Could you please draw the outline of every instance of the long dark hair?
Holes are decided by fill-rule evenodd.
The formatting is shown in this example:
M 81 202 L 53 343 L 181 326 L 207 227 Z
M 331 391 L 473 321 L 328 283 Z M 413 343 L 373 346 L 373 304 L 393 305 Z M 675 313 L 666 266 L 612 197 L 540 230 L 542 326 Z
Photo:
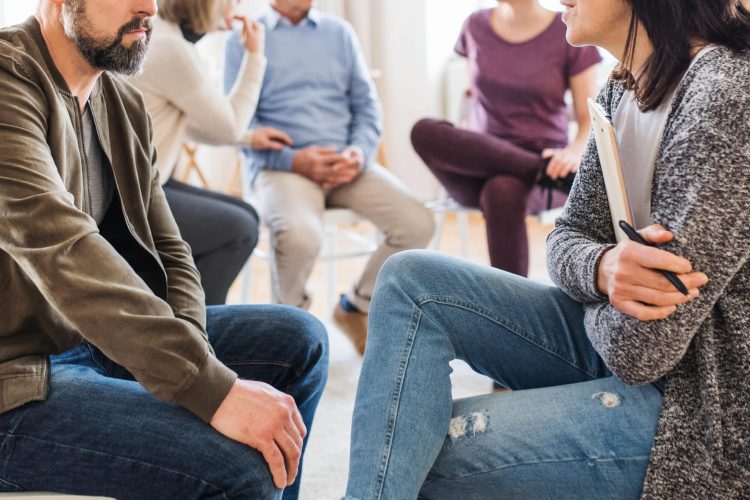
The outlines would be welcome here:
M 698 45 L 711 44 L 723 46 L 738 52 L 750 50 L 750 13 L 743 0 L 627 0 L 632 7 L 631 21 L 622 62 L 614 71 L 613 78 L 624 81 L 625 88 L 635 90 L 641 110 L 648 111 L 657 108 L 672 91 L 691 62 L 691 50 Z M 632 65 L 638 29 L 638 21 L 642 24 L 654 47 L 654 52 L 647 60 L 637 80 L 626 68 Z

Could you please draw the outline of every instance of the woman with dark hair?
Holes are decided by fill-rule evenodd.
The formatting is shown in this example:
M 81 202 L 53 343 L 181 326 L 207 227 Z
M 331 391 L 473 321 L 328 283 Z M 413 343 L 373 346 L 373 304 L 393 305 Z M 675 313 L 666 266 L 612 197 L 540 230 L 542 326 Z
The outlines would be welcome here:
M 258 215 L 253 207 L 237 198 L 182 183 L 172 177 L 184 142 L 190 140 L 213 145 L 234 145 L 265 149 L 278 149 L 292 141 L 286 134 L 268 127 L 247 131 L 247 127 L 255 111 L 266 65 L 264 50 L 265 33 L 260 25 L 234 13 L 237 0 L 158 0 L 159 14 L 154 20 L 153 37 L 143 72 L 132 78 L 132 83 L 143 93 L 147 108 L 154 122 L 154 142 L 158 155 L 154 164 L 159 171 L 166 197 L 182 236 L 190 246 L 206 297 L 206 305 L 219 305 L 225 302 L 229 289 L 251 254 L 258 240 Z M 194 44 L 209 32 L 229 29 L 234 19 L 241 24 L 245 55 L 240 75 L 235 86 L 226 97 L 213 82 Z
M 564 213 L 548 241 L 549 271 L 558 288 L 432 253 L 406 252 L 390 258 L 381 272 L 370 312 L 369 338 L 354 411 L 348 499 L 524 498 L 647 499 L 750 498 L 750 229 L 746 219 L 750 206 L 750 92 L 750 14 L 741 0 L 563 0 L 568 40 L 575 45 L 596 44 L 618 57 L 620 65 L 597 99 L 616 127 L 628 193 L 640 235 L 654 247 L 628 241 L 616 242 L 596 145 L 590 140 Z M 458 357 L 513 391 L 452 402 L 449 362 Z M 658 270 L 675 272 L 690 292 L 685 297 Z
M 528 273 L 528 243 L 525 216 L 529 208 L 536 211 L 543 209 L 542 197 L 534 195 L 534 187 L 544 169 L 548 182 L 558 182 L 569 189 L 586 143 L 590 122 L 586 102 L 596 96 L 596 73 L 601 57 L 595 47 L 572 47 L 565 39 L 565 26 L 559 13 L 546 9 L 536 0 L 500 0 L 495 8 L 478 10 L 466 20 L 455 47 L 455 52 L 467 60 L 470 78 L 470 102 L 467 128 L 459 128 L 447 121 L 427 118 L 419 121 L 412 129 L 411 140 L 415 150 L 452 197 L 464 206 L 479 207 L 484 214 L 490 262 L 493 267 L 524 276 Z M 575 138 L 569 142 L 569 112 L 564 97 L 569 89 L 572 96 L 574 113 L 578 128 Z M 565 194 L 557 190 L 550 200 L 557 206 L 564 204 Z

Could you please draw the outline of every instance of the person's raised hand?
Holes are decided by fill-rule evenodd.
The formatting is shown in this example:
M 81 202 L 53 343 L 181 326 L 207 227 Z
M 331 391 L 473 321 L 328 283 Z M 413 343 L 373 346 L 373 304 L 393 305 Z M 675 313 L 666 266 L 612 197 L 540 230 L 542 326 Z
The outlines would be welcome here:
M 241 39 L 244 46 L 250 53 L 257 54 L 263 54 L 265 46 L 265 26 L 249 19 L 245 16 L 235 15 L 232 20 L 238 21 L 242 24 L 241 33 Z

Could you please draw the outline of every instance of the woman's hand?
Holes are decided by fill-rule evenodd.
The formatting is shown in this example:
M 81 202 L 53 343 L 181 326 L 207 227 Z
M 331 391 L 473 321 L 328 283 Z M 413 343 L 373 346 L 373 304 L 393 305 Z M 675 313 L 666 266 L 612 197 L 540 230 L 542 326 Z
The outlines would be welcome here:
M 290 136 L 283 132 L 270 127 L 261 127 L 254 130 L 253 134 L 251 147 L 255 149 L 263 149 L 280 150 L 287 146 L 291 146 L 293 142 Z
M 265 27 L 259 23 L 251 20 L 244 16 L 234 15 L 233 19 L 241 22 L 242 24 L 241 38 L 244 45 L 249 52 L 255 54 L 263 54 L 265 43 Z
M 620 312 L 644 321 L 664 319 L 673 314 L 679 305 L 695 299 L 699 296 L 699 289 L 709 281 L 705 273 L 693 272 L 691 263 L 686 259 L 660 249 L 643 245 L 628 240 L 624 240 L 605 253 L 599 263 L 597 279 L 597 285 L 600 292 L 608 295 L 611 305 Z M 638 232 L 648 243 L 663 244 L 673 240 L 673 234 L 660 225 L 652 225 Z M 676 274 L 689 290 L 690 295 L 686 296 L 679 292 L 658 270 L 670 271 Z
M 565 178 L 572 173 L 577 172 L 582 156 L 582 148 L 576 145 L 571 144 L 565 148 L 559 149 L 546 149 L 542 151 L 542 159 L 552 158 L 546 170 L 547 175 L 553 180 L 560 178 Z

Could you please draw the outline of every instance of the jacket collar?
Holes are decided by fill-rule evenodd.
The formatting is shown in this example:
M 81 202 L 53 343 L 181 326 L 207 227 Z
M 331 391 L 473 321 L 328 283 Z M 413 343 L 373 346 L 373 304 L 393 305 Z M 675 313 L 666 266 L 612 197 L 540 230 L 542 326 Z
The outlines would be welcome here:
M 52 79 L 60 91 L 65 95 L 72 96 L 69 86 L 56 66 L 49 51 L 41 31 L 41 27 L 37 19 L 33 15 L 22 23 L 23 28 L 31 37 L 38 47 L 43 58 L 46 68 Z M 90 100 L 102 98 L 102 77 L 100 77 L 93 89 Z M 104 71 L 103 75 L 108 74 Z

